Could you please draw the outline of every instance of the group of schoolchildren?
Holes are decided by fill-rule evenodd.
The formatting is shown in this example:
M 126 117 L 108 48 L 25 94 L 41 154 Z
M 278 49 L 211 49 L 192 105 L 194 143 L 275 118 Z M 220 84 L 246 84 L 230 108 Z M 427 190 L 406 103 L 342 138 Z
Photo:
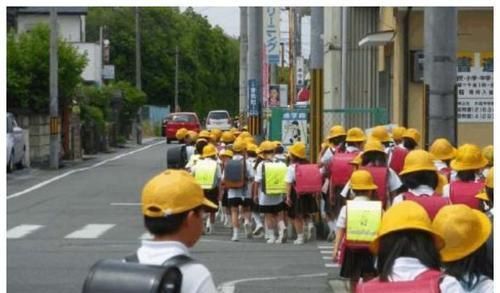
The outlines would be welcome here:
M 206 223 L 206 233 L 213 233 L 216 211 L 233 230 L 232 241 L 239 241 L 241 221 L 247 238 L 266 236 L 267 243 L 283 243 L 287 239 L 287 223 L 292 224 L 297 236 L 293 244 L 302 244 L 311 238 L 314 227 L 313 215 L 322 209 L 330 232 L 328 238 L 333 244 L 332 259 L 340 264 L 340 276 L 349 279 L 351 292 L 493 292 L 493 146 L 487 146 L 482 150 L 474 144 L 464 144 L 457 149 L 444 138 L 436 139 L 427 150 L 419 149 L 420 132 L 413 128 L 394 127 L 390 131 L 382 125 L 371 129 L 369 134 L 356 127 L 346 130 L 340 124 L 331 128 L 323 144 L 315 165 L 307 161 L 306 146 L 299 142 L 289 147 L 286 156 L 284 147 L 278 142 L 264 141 L 258 145 L 247 130 L 190 132 L 180 129 L 178 139 L 187 145 L 190 160 L 186 166 L 204 190 L 207 198 L 220 206 L 219 211 L 212 209 Z

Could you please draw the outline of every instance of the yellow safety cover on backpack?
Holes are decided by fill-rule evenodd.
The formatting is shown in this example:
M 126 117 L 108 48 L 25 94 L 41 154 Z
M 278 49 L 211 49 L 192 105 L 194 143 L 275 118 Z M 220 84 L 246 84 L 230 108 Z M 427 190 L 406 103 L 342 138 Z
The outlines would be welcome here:
M 205 190 L 210 190 L 215 188 L 216 179 L 215 177 L 217 169 L 217 162 L 212 160 L 199 160 L 196 165 L 195 179 L 198 184 Z
M 370 242 L 375 239 L 381 222 L 382 214 L 382 203 L 379 201 L 358 201 L 348 200 L 346 205 L 347 211 L 346 238 L 347 241 L 364 242 Z
M 287 165 L 281 162 L 277 162 L 275 163 L 265 163 L 263 167 L 264 167 L 264 171 L 265 191 L 266 195 L 273 196 L 281 195 L 286 193 L 286 185 L 285 178 L 287 171 Z

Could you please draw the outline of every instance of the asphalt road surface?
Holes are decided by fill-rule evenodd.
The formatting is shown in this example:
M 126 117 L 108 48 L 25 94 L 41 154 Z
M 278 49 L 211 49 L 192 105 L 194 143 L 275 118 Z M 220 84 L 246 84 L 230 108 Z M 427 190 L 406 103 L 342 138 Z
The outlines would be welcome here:
M 155 174 L 166 168 L 165 157 L 167 146 L 161 139 L 146 146 L 133 146 L 55 171 L 25 169 L 7 175 L 7 291 L 15 293 L 31 292 L 44 293 L 80 292 L 89 268 L 97 261 L 103 258 L 120 258 L 134 252 L 145 234 L 139 204 L 140 192 L 145 182 Z M 289 243 L 278 245 L 265 244 L 263 239 L 248 240 L 244 239 L 237 243 L 231 242 L 229 229 L 218 225 L 213 235 L 203 237 L 193 250 L 193 256 L 205 264 L 211 271 L 220 292 L 333 292 L 328 285 L 328 276 L 338 274 L 338 269 L 328 260 L 332 243 L 320 242 L 311 242 L 299 247 Z

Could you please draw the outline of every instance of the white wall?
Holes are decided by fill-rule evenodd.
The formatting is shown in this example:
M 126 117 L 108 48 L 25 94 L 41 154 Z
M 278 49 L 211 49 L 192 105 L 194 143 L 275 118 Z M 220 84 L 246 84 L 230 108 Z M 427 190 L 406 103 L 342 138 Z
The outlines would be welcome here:
M 81 54 L 86 54 L 88 61 L 87 65 L 82 73 L 82 78 L 86 81 L 90 81 L 95 82 L 102 85 L 102 59 L 101 55 L 102 53 L 100 45 L 95 43 L 73 43 L 72 45 L 77 48 L 78 52 Z
M 85 32 L 85 27 L 81 27 L 81 15 L 58 15 L 57 20 L 58 18 L 59 35 L 67 41 L 72 42 L 81 42 L 85 39 L 83 36 Z M 20 14 L 18 17 L 18 33 L 26 32 L 26 31 L 30 30 L 39 23 L 45 23 L 49 24 L 49 15 L 29 15 Z

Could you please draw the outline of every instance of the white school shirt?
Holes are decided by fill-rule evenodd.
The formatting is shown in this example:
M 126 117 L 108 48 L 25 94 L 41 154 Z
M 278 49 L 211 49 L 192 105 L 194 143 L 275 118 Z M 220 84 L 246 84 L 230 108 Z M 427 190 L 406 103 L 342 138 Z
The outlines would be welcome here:
M 295 182 L 296 178 L 295 169 L 297 164 L 293 163 L 295 164 L 290 164 L 287 169 L 287 172 L 285 176 L 285 182 L 291 184 L 292 184 Z
M 409 281 L 413 280 L 417 277 L 424 272 L 429 269 L 421 263 L 417 258 L 409 257 L 399 257 L 395 259 L 394 264 L 392 268 L 392 274 L 390 274 L 388 278 L 390 282 L 405 281 Z M 459 293 L 466 291 L 455 290 L 461 287 L 459 282 L 455 278 L 445 274 L 443 274 L 444 277 L 442 281 L 439 286 L 441 292 Z M 483 292 L 494 292 L 492 291 L 480 291 Z
M 271 161 L 261 161 L 258 165 L 256 169 L 255 177 L 254 178 L 255 182 L 260 183 L 259 190 L 259 205 L 266 206 L 272 206 L 277 205 L 283 202 L 283 196 L 277 195 L 271 196 L 267 196 L 264 192 L 262 188 L 263 173 L 263 169 L 264 163 L 269 162 L 273 162 Z
M 393 171 L 390 167 L 389 169 L 388 176 L 388 187 L 390 192 L 393 192 L 397 190 L 403 185 L 401 180 L 394 170 Z M 341 192 L 341 196 L 345 198 L 348 197 L 349 192 L 350 188 L 350 179 L 346 184 Z
M 250 194 L 248 191 L 247 186 L 237 189 L 233 189 L 229 188 L 228 191 L 228 199 L 239 198 L 250 198 Z M 246 171 L 247 179 L 254 177 L 252 176 L 253 172 L 253 168 L 251 164 L 250 166 L 247 159 L 246 164 Z M 232 160 L 243 160 L 244 156 L 243 156 L 239 154 L 233 156 Z M 224 178 L 224 173 L 223 171 L 222 178 Z
M 137 254 L 140 264 L 157 265 L 161 265 L 170 258 L 180 255 L 185 255 L 190 256 L 189 250 L 183 243 L 175 241 L 160 241 L 142 240 L 142 246 L 137 250 Z M 217 291 L 211 274 L 205 266 L 199 263 L 188 264 L 188 263 L 180 267 L 183 277 L 181 289 L 181 293 L 216 293 Z
M 336 227 L 339 229 L 344 229 L 346 228 L 347 220 L 347 205 L 343 205 L 341 209 L 336 223 Z M 370 198 L 366 196 L 357 196 L 352 199 L 352 200 L 357 201 L 370 201 Z
M 191 158 L 191 157 L 195 152 L 195 146 L 191 145 L 187 145 L 186 148 L 187 157 L 190 158 Z
M 407 191 L 418 197 L 425 194 L 430 196 L 430 195 L 434 194 L 435 191 L 430 186 L 426 185 L 420 185 L 415 189 L 410 189 Z M 395 197 L 392 203 L 392 205 L 394 205 L 404 200 L 404 194 L 402 193 Z
M 189 172 L 192 172 L 192 169 L 197 162 L 197 161 L 201 159 L 201 156 L 198 154 L 194 154 L 189 157 L 189 160 L 185 167 Z
M 218 160 L 213 160 L 208 158 L 204 159 L 202 159 L 200 158 L 197 162 L 191 169 L 191 173 L 194 177 L 195 176 L 197 168 L 198 168 L 198 163 L 204 160 L 210 160 L 216 162 L 216 170 L 215 177 L 216 183 L 215 181 L 216 186 L 220 183 L 221 177 L 222 171 L 221 173 L 221 168 L 220 164 Z

